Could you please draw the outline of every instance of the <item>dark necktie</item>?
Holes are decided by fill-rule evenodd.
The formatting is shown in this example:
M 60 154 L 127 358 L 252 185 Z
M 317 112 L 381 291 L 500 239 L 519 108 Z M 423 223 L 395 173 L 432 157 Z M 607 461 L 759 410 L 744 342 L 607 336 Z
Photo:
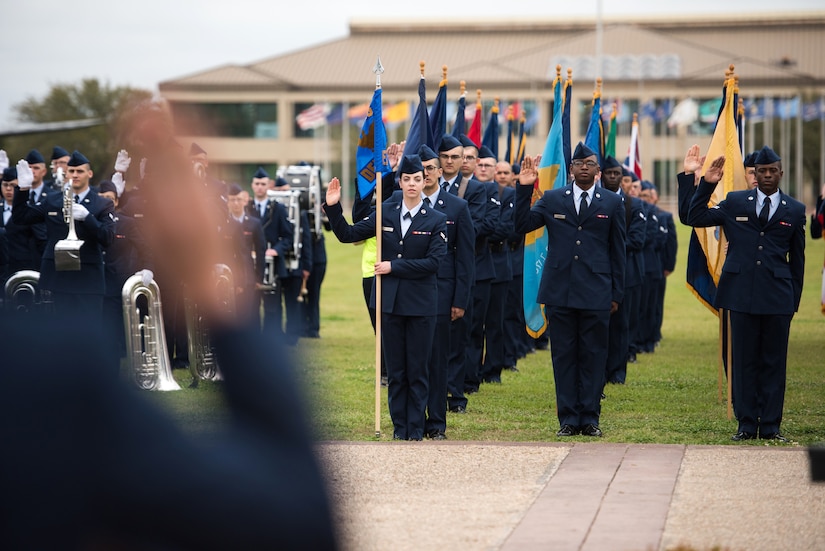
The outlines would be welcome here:
M 74 197 L 74 201 L 75 203 L 79 203 L 80 202 L 79 197 L 80 196 L 76 195 Z
M 427 197 L 425 197 L 423 201 L 425 206 L 427 207 L 431 207 L 432 205 L 430 199 Z
M 767 196 L 764 201 L 763 206 L 759 214 L 759 218 L 760 224 L 764 227 L 768 223 L 770 212 L 771 205 L 771 201 Z
M 404 219 L 411 220 L 411 214 L 409 211 L 404 214 Z
M 588 196 L 588 192 L 584 191 L 581 195 L 580 200 L 579 214 L 579 218 L 583 218 L 588 210 L 588 201 L 587 203 Z
M 33 190 L 30 191 L 29 204 L 35 204 L 36 202 L 36 192 Z

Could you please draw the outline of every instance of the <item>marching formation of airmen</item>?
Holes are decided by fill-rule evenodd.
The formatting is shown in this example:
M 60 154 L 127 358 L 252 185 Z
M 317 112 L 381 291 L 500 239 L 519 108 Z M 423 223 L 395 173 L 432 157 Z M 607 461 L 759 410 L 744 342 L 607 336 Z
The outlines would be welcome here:
M 516 221 L 516 189 L 525 176 L 520 166 L 499 161 L 488 147 L 476 145 L 466 137 L 446 134 L 438 141 L 437 152 L 425 144 L 412 154 L 404 151 L 405 143 L 389 145 L 388 156 L 392 172 L 382 175 L 383 208 L 381 225 L 375 220 L 374 199 L 356 195 L 350 227 L 340 209 L 340 184 L 335 178 L 329 184 L 325 208 L 336 236 L 345 243 L 373 238 L 378 226 L 383 237 L 382 259 L 376 259 L 373 244 L 370 265 L 364 267 L 365 299 L 373 317 L 376 311 L 373 274 L 382 274 L 383 366 L 395 439 L 446 439 L 447 413 L 465 414 L 470 397 L 485 384 L 502 384 L 502 373 L 518 373 L 517 361 L 537 349 L 548 348 L 546 335 L 534 340 L 526 331 L 523 308 L 524 233 Z M 640 181 L 610 156 L 591 170 L 594 181 L 600 173 L 601 188 L 615 194 L 623 206 L 622 261 L 633 265 L 632 275 L 624 280 L 622 292 L 634 298 L 610 318 L 610 342 L 607 367 L 593 379 L 597 401 L 606 383 L 625 383 L 628 363 L 635 363 L 637 353 L 653 353 L 660 339 L 665 278 L 673 271 L 676 253 L 676 234 L 672 216 L 655 205 L 658 199 L 654 185 Z M 596 156 L 581 144 L 576 155 Z M 435 263 L 432 255 L 446 246 L 445 251 Z M 524 161 L 533 168 L 532 158 Z
M 215 227 L 200 228 L 222 253 L 215 266 L 217 302 L 229 307 L 237 321 L 293 346 L 301 337 L 319 338 L 319 292 L 326 269 L 324 228 L 344 242 L 365 241 L 364 293 L 372 315 L 382 314 L 383 374 L 396 440 L 446 439 L 448 413 L 466 414 L 470 398 L 486 384 L 501 384 L 505 373 L 518 373 L 517 361 L 550 342 L 560 436 L 602 436 L 598 418 L 606 384 L 624 384 L 638 354 L 653 353 L 660 341 L 666 280 L 675 268 L 677 243 L 673 216 L 659 207 L 656 185 L 640 180 L 609 155 L 602 160 L 581 142 L 572 154 L 569 185 L 548 191 L 532 204 L 539 159 L 526 156 L 520 166 L 499 161 L 489 148 L 477 146 L 465 136 L 443 135 L 436 146 L 405 153 L 405 143 L 391 145 L 387 152 L 392 172 L 382 175 L 382 220 L 376 220 L 373 199 L 356 197 L 351 226 L 343 217 L 338 179 L 330 181 L 322 210 L 319 168 L 302 165 L 279 170 L 274 179 L 261 167 L 251 181 L 252 197 L 239 186 L 209 178 L 207 152 L 193 143 L 187 155 Z M 163 163 L 141 161 L 138 173 L 125 149 L 118 153 L 111 177 L 92 187 L 93 168 L 82 152 L 53 148 L 49 174 L 44 156 L 35 149 L 13 166 L 1 151 L 3 210 L 0 230 L 0 273 L 6 293 L 2 316 L 38 307 L 71 319 L 105 319 L 111 374 L 118 372 L 133 330 L 124 319 L 125 308 L 148 309 L 144 304 L 125 305 L 125 283 L 137 274 L 143 286 L 163 289 L 162 343 L 174 368 L 206 361 L 193 343 L 193 326 L 200 317 L 189 298 L 192 290 L 152 250 L 153 212 L 143 192 L 165 176 Z M 685 173 L 679 175 L 679 219 L 694 226 L 727 225 L 730 248 L 716 298 L 731 320 L 733 351 L 733 400 L 740 426 L 734 441 L 759 437 L 785 441 L 779 430 L 784 392 L 784 361 L 790 320 L 800 300 L 804 216 L 796 221 L 799 204 L 778 191 L 782 160 L 768 147 L 745 158 L 750 190 L 706 211 L 701 200 L 719 180 L 723 161 L 716 160 L 702 178 L 697 147 L 687 152 Z M 545 306 L 549 329 L 537 339 L 527 335 L 523 311 L 524 234 L 546 226 L 549 246 L 537 301 Z M 780 283 L 744 269 L 738 243 L 757 243 L 757 266 L 774 262 Z M 753 303 L 736 285 L 771 285 L 786 301 Z M 183 260 L 197 252 L 183 231 L 173 252 Z M 745 352 L 752 335 L 763 331 L 768 326 L 761 354 Z M 375 275 L 382 277 L 382 304 L 375 304 Z M 139 174 L 139 183 L 126 192 L 126 174 Z M 375 232 L 382 236 L 382 258 L 376 258 Z
M 129 331 L 124 322 L 124 283 L 137 273 L 146 288 L 155 282 L 162 291 L 163 338 L 172 367 L 189 368 L 192 315 L 186 283 L 158 258 L 152 246 L 153 212 L 143 188 L 160 179 L 161 168 L 142 158 L 139 168 L 139 183 L 126 190 L 126 174 L 138 175 L 126 150 L 118 152 L 112 175 L 92 187 L 95 172 L 83 153 L 54 146 L 49 169 L 43 155 L 35 149 L 11 167 L 6 153 L 1 150 L 3 211 L 0 229 L 0 282 L 5 291 L 0 315 L 19 315 L 33 309 L 55 312 L 65 319 L 104 319 L 111 350 L 110 373 L 119 373 L 120 359 L 126 354 Z M 187 153 L 195 179 L 200 182 L 210 210 L 208 219 L 217 221 L 217 227 L 204 230 L 213 233 L 221 253 L 215 273 L 222 265 L 229 276 L 229 296 L 218 298 L 231 307 L 239 323 L 257 328 L 293 346 L 301 337 L 319 338 L 319 293 L 326 267 L 319 189 L 312 190 L 308 176 L 319 168 L 306 166 L 295 167 L 300 177 L 291 177 L 295 190 L 284 177 L 272 178 L 260 167 L 251 182 L 253 198 L 237 184 L 226 184 L 208 176 L 208 154 L 194 142 Z M 151 307 L 141 304 L 132 305 L 148 316 Z

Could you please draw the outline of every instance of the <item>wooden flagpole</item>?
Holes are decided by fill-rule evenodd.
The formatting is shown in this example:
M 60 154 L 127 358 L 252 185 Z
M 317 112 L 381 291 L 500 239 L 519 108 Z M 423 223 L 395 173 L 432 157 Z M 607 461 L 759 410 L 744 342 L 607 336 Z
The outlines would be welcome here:
M 375 347 L 375 438 L 381 438 L 381 421 L 380 417 L 381 403 L 381 368 L 382 348 L 381 344 L 382 338 L 382 280 L 380 274 L 375 274 L 375 302 L 376 306 Z M 382 182 L 381 174 L 374 162 L 375 175 L 376 212 L 375 216 L 376 236 L 376 264 L 382 260 Z M 376 90 L 381 88 L 380 76 L 384 71 L 379 55 L 372 71 L 376 76 Z M 373 144 L 373 157 L 375 157 L 375 144 Z M 380 120 L 373 123 L 384 124 Z

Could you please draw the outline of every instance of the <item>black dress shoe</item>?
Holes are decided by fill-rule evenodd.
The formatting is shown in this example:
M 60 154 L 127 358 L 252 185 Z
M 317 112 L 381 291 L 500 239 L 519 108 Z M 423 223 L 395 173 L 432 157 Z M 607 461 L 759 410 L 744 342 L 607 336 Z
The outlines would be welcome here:
M 769 440 L 773 440 L 785 443 L 791 442 L 788 438 L 784 436 L 781 433 L 777 432 L 776 433 L 764 434 L 760 434 L 759 437 L 760 439 Z
M 465 388 L 464 393 L 466 395 L 471 395 L 476 393 L 480 390 L 479 389 L 478 387 L 472 387 L 470 388 Z
M 513 365 L 514 366 L 507 366 L 503 369 L 512 372 L 519 372 L 518 368 L 517 367 Z
M 489 383 L 497 384 L 501 384 L 501 381 L 502 382 L 500 377 L 487 377 L 483 379 L 483 382 L 486 383 L 491 384 Z
M 450 407 L 448 411 L 455 413 L 463 414 L 467 412 L 465 406 L 457 405 L 459 406 L 456 406 Z
M 429 433 L 428 432 L 427 437 L 432 440 L 445 440 L 447 439 L 445 433 L 441 431 L 433 431 Z
M 630 363 L 637 363 L 637 358 L 636 353 L 630 353 L 628 356 L 627 362 Z
M 574 436 L 579 433 L 577 428 L 568 424 L 564 424 L 560 429 L 557 433 L 556 433 L 558 437 L 563 437 Z
M 581 433 L 586 436 L 597 437 L 601 437 L 603 434 L 599 427 L 593 424 L 589 424 L 582 428 Z
M 739 431 L 731 437 L 731 440 L 736 441 L 741 441 L 755 439 L 756 435 L 753 433 L 743 431 Z

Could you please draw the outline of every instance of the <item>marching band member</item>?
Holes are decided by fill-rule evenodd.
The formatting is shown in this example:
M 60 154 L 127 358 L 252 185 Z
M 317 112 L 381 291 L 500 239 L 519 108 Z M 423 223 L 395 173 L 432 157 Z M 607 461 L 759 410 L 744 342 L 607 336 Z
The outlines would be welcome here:
M 116 225 L 113 202 L 100 196 L 88 185 L 93 175 L 88 159 L 81 153 L 75 150 L 69 162 L 67 176 L 72 188 L 73 201 L 70 215 L 75 221 L 77 236 L 83 243 L 79 251 L 81 263 L 79 271 L 57 271 L 55 263 L 55 246 L 58 241 L 66 238 L 69 226 L 64 219 L 64 198 L 62 194 L 54 193 L 32 205 L 28 204 L 29 196 L 35 177 L 27 161 L 22 160 L 17 164 L 18 188 L 15 193 L 12 217 L 14 223 L 28 225 L 46 222 L 48 245 L 41 264 L 39 287 L 52 292 L 56 311 L 81 316 L 100 317 L 102 313 L 104 290 L 103 248 L 109 246 L 114 238 Z

